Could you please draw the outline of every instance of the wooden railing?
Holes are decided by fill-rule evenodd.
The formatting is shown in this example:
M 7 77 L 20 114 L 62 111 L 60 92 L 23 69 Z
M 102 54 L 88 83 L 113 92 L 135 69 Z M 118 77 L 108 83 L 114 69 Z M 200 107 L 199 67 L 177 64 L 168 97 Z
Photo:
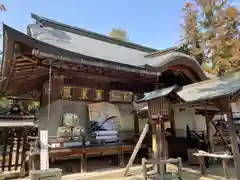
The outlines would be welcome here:
M 132 132 L 131 132 L 122 131 L 115 135 L 108 134 L 96 135 L 69 136 L 63 137 L 54 136 L 50 136 L 48 141 L 50 149 L 51 150 L 55 149 L 70 148 L 92 147 L 105 146 L 130 145 L 134 145 L 137 140 L 140 134 L 136 134 Z M 40 144 L 38 143 L 34 143 L 36 144 L 32 144 L 32 149 L 39 148 L 40 148 Z M 31 139 L 35 139 L 33 140 L 39 141 L 39 137 L 33 137 L 29 136 L 28 138 Z

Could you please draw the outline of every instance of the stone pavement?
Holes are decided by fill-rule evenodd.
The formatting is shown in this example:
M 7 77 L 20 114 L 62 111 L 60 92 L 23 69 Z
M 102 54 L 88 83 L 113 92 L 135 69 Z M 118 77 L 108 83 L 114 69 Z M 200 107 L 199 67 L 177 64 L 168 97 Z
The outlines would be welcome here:
M 142 178 L 141 171 L 141 167 L 139 166 L 135 166 L 130 169 L 130 173 L 128 177 L 123 177 L 124 168 L 112 169 L 106 169 L 104 170 L 80 174 L 80 173 L 68 175 L 64 175 L 61 180 L 141 180 Z M 218 165 L 214 165 L 207 170 L 207 175 L 204 177 L 200 177 L 200 173 L 199 172 L 198 167 L 187 167 L 183 168 L 183 180 L 222 180 L 224 179 L 222 166 Z M 231 180 L 236 179 L 234 174 L 234 169 L 233 167 L 229 167 L 229 175 Z M 173 165 L 168 165 L 168 170 L 173 171 L 177 170 L 175 169 L 177 168 Z M 24 178 L 20 180 L 29 180 L 29 178 Z

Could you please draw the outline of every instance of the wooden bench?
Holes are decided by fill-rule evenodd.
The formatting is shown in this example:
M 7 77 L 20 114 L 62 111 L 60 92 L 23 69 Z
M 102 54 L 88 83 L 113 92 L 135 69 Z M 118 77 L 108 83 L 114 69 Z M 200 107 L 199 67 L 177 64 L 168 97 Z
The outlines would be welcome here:
M 143 179 L 146 180 L 148 179 L 146 178 L 153 176 L 150 174 L 148 174 L 148 171 L 154 169 L 153 167 L 157 166 L 155 165 L 160 165 L 160 164 L 164 165 L 169 164 L 177 164 L 178 169 L 177 172 L 165 172 L 164 175 L 164 180 L 172 180 L 177 179 L 181 180 L 182 178 L 182 162 L 181 158 L 174 159 L 170 159 L 162 160 L 159 162 L 156 161 L 156 159 L 152 159 L 148 160 L 144 158 L 142 160 L 142 169 Z M 148 164 L 152 164 L 154 166 L 149 168 L 148 169 L 147 164 Z M 159 179 L 158 175 L 153 177 L 156 179 Z
M 204 157 L 210 157 L 220 159 L 222 159 L 222 163 L 224 171 L 224 175 L 227 180 L 229 178 L 227 168 L 228 161 L 229 159 L 233 159 L 233 156 L 225 153 L 226 154 L 220 153 L 210 153 L 203 151 L 199 151 L 198 153 L 194 153 L 192 154 L 199 157 L 200 170 L 201 174 L 201 175 L 205 175 L 206 170 L 204 161 Z

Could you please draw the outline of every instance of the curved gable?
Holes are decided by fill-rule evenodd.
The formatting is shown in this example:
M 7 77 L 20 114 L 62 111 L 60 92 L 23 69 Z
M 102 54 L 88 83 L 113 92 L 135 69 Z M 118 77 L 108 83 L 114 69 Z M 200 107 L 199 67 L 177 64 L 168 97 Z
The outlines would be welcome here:
M 159 72 L 163 72 L 168 70 L 179 71 L 183 72 L 184 74 L 188 76 L 190 75 L 194 77 L 195 77 L 196 80 L 194 81 L 199 81 L 209 79 L 200 65 L 196 60 L 196 59 L 190 56 L 183 53 L 177 52 L 171 52 L 167 54 L 152 58 L 147 58 L 149 59 L 147 62 L 146 67 L 148 71 Z

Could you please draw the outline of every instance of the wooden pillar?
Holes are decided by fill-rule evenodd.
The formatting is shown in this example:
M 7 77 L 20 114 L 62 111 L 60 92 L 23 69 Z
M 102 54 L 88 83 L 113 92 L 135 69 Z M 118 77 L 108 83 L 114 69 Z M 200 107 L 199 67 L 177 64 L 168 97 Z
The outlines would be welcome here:
M 59 73 L 54 73 L 54 79 L 53 79 L 55 90 L 56 88 L 56 94 L 55 92 L 54 99 L 58 100 L 56 99 L 61 99 L 61 97 L 63 94 L 62 95 L 63 91 L 64 81 L 65 77 L 62 75 L 57 74 Z
M 222 162 L 224 173 L 224 175 L 225 179 L 229 179 L 228 170 L 227 172 L 228 166 L 228 159 L 223 159 Z
M 120 167 L 124 167 L 125 162 L 124 161 L 124 150 L 122 149 L 121 148 L 118 154 L 118 162 Z
M 156 153 L 155 151 L 156 157 L 155 157 L 157 161 L 157 173 L 160 174 L 161 172 L 161 167 L 159 163 L 161 159 L 162 152 L 161 141 L 161 125 L 158 121 L 156 124 Z
M 156 153 L 157 169 L 157 173 L 160 174 L 160 179 L 163 180 L 163 176 L 165 172 L 166 169 L 164 164 L 160 163 L 160 161 L 165 160 L 166 149 L 165 146 L 165 140 L 164 125 L 164 121 L 160 115 L 158 115 L 158 117 L 156 121 Z
M 225 110 L 226 114 L 224 116 L 227 121 L 228 125 L 229 133 L 231 139 L 232 151 L 233 153 L 235 166 L 237 179 L 240 180 L 240 156 L 238 146 L 236 132 L 236 128 L 233 121 L 232 115 L 232 111 L 231 104 L 228 102 L 225 107 Z
M 138 139 L 139 133 L 139 121 L 137 111 L 133 111 L 134 115 L 134 131 L 135 137 L 137 137 Z
M 80 158 L 80 172 L 82 173 L 87 172 L 87 154 L 85 153 L 83 153 Z
M 211 120 L 212 117 L 208 116 L 207 118 L 206 116 L 207 131 L 207 138 L 209 145 L 209 149 L 210 153 L 213 153 L 214 151 L 214 147 L 213 136 L 213 132 Z
M 209 149 L 210 153 L 213 153 L 214 151 L 214 147 L 213 136 L 212 121 L 213 116 L 208 113 L 207 107 L 205 104 L 205 118 L 206 122 L 207 134 L 207 140 L 209 145 Z
M 151 105 L 151 104 L 152 103 L 148 102 L 148 115 L 149 123 L 151 127 L 152 144 L 151 153 L 152 151 L 152 157 L 154 157 L 155 159 L 156 155 L 156 151 L 157 153 L 156 148 L 156 123 L 154 123 L 154 121 L 152 121 Z
M 174 110 L 172 107 L 170 110 L 170 114 L 169 118 L 171 126 L 172 132 L 172 136 L 175 137 L 176 135 L 175 121 L 174 116 Z
M 165 134 L 165 130 L 164 119 L 160 119 L 161 132 L 160 137 L 160 158 L 162 161 L 166 159 L 166 147 Z M 160 164 L 160 168 L 161 168 L 160 170 L 161 180 L 164 180 L 164 175 L 166 171 L 166 164 Z
M 26 162 L 25 164 L 26 159 L 26 155 L 27 147 L 28 146 L 27 141 L 28 130 L 25 126 L 24 128 L 23 131 L 22 135 L 23 134 L 22 149 L 22 155 L 20 165 L 21 163 L 20 170 L 20 177 L 24 177 L 25 175 L 25 170 Z

